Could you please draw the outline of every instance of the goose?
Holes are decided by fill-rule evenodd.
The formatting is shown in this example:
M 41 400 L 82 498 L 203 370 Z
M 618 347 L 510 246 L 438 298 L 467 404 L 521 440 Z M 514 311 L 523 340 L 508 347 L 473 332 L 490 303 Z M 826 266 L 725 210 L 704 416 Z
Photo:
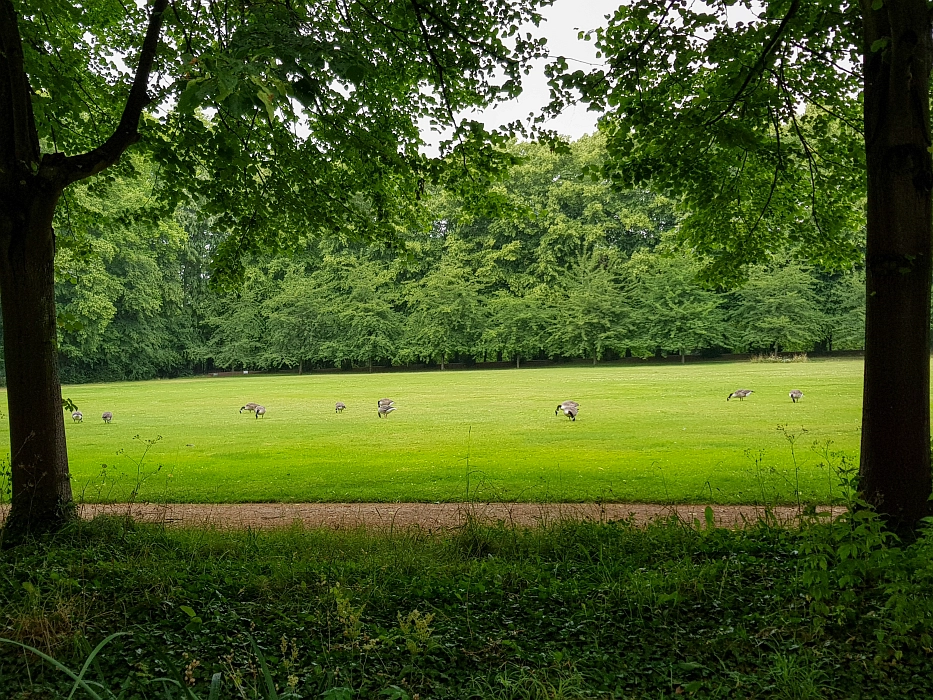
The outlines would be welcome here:
M 381 404 L 378 408 L 377 417 L 386 417 L 390 413 L 397 409 L 393 406 L 385 404 Z
M 753 390 L 743 389 L 738 389 L 733 392 L 727 397 L 727 401 L 733 398 L 737 398 L 741 401 L 753 392 Z
M 555 411 L 555 417 L 562 410 L 566 407 L 572 407 L 578 409 L 580 404 L 571 400 L 567 400 L 569 401 L 565 401 L 558 405 Z
M 795 403 L 805 395 L 798 389 L 794 389 L 789 392 L 789 396 L 792 400 Z
M 341 413 L 346 407 L 346 405 L 342 402 L 337 402 L 335 405 L 335 413 Z
M 575 421 L 578 411 L 578 406 L 574 405 L 562 405 L 558 407 L 571 421 Z
M 102 414 L 102 418 L 105 423 L 108 424 L 111 422 L 113 416 L 112 412 L 107 411 Z
M 71 413 L 74 422 L 83 422 L 83 414 L 80 410 L 76 410 Z
M 264 406 L 258 405 L 255 410 L 255 416 L 257 419 L 261 416 L 264 416 L 266 412 L 266 408 Z
M 377 405 L 381 407 L 382 406 L 390 406 L 394 405 L 394 400 L 387 398 L 383 398 L 378 400 Z
M 241 413 L 245 410 L 251 412 L 255 412 L 260 405 L 259 403 L 250 402 L 245 405 L 241 407 L 240 412 Z

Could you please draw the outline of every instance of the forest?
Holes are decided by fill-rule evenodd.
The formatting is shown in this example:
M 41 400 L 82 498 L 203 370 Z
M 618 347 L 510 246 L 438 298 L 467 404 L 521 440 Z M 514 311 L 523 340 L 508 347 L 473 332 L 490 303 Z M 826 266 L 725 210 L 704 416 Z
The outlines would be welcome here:
M 283 255 L 258 254 L 248 257 L 241 275 L 220 285 L 211 281 L 210 259 L 223 237 L 204 210 L 190 204 L 159 220 L 146 214 L 157 171 L 140 158 L 132 171 L 90 188 L 80 184 L 64 203 L 57 228 L 62 242 L 56 260 L 56 292 L 62 377 L 65 382 L 132 380 L 225 370 L 306 370 L 327 367 L 363 369 L 393 364 L 445 367 L 448 363 L 550 359 L 612 360 L 621 357 L 684 354 L 811 352 L 860 349 L 864 343 L 865 276 L 861 267 L 828 272 L 796 258 L 791 250 L 775 250 L 767 263 L 751 266 L 739 283 L 725 287 L 704 275 L 704 261 L 678 240 L 679 203 L 647 190 L 620 190 L 596 175 L 606 154 L 603 136 L 581 137 L 562 153 L 542 144 L 513 142 L 508 149 L 514 163 L 479 206 L 444 190 L 433 191 L 423 228 L 399 232 L 402 243 L 308 234 Z

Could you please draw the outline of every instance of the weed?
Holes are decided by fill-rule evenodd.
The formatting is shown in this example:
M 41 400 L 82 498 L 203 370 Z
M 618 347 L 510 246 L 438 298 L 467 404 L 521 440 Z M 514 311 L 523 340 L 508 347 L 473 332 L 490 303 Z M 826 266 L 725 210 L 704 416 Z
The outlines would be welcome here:
M 431 624 L 434 618 L 434 613 L 423 614 L 416 609 L 403 617 L 400 611 L 397 616 L 399 628 L 406 648 L 413 658 L 422 652 L 432 649 L 436 644 L 432 638 L 432 631 Z
M 343 635 L 351 645 L 358 645 L 359 640 L 362 629 L 362 614 L 366 605 L 354 606 L 343 588 L 337 583 L 330 590 L 336 606 L 337 618 L 343 628 Z

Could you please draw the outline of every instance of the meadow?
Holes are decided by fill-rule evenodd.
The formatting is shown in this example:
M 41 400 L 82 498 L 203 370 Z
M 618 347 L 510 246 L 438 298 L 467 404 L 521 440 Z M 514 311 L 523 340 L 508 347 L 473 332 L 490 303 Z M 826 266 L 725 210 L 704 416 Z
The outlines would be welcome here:
M 622 365 L 553 367 L 536 369 L 366 374 L 261 375 L 66 386 L 62 391 L 86 414 L 83 424 L 65 420 L 75 495 L 89 503 L 132 498 L 180 502 L 345 501 L 606 501 L 750 503 L 794 503 L 798 488 L 804 502 L 827 502 L 833 482 L 822 446 L 855 459 L 858 449 L 862 362 L 855 358 L 782 364 L 713 362 L 681 365 Z M 571 397 L 582 404 L 577 421 L 553 415 L 556 404 Z M 391 396 L 398 409 L 383 420 L 376 416 L 376 400 Z M 261 420 L 238 409 L 249 400 L 263 403 L 269 411 Z M 739 386 L 756 391 L 746 401 L 724 400 Z M 794 387 L 806 394 L 796 405 L 787 396 Z M 107 409 L 115 414 L 108 426 L 99 417 Z M 336 400 L 348 404 L 342 415 L 333 411 Z M 798 436 L 792 453 L 788 436 Z

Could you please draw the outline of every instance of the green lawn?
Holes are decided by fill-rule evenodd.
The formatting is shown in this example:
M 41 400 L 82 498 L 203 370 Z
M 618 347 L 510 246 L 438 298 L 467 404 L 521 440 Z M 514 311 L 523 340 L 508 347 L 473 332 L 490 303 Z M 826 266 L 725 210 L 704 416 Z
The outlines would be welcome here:
M 779 364 L 722 363 L 652 366 L 610 366 L 484 371 L 213 378 L 70 386 L 63 391 L 86 414 L 84 424 L 66 424 L 75 494 L 89 501 L 124 500 L 137 481 L 136 465 L 148 441 L 161 436 L 142 463 L 140 499 L 192 502 L 301 501 L 460 501 L 464 500 L 573 501 L 585 500 L 742 503 L 793 502 L 795 477 L 789 444 L 777 426 L 784 423 L 792 432 L 808 431 L 796 444 L 800 489 L 805 501 L 826 501 L 831 480 L 811 445 L 831 439 L 834 448 L 855 459 L 858 451 L 862 361 L 848 359 Z M 553 415 L 557 402 L 573 398 L 582 404 L 577 422 Z M 376 418 L 376 399 L 386 396 L 395 399 L 397 410 L 385 419 Z M 237 410 L 248 401 L 262 402 L 269 411 L 262 420 Z M 737 387 L 756 391 L 744 402 L 724 400 Z M 802 402 L 793 405 L 787 392 L 796 387 L 806 393 Z M 98 416 L 105 410 L 114 412 L 113 424 L 105 425 Z M 333 413 L 336 400 L 348 404 L 344 414 Z

